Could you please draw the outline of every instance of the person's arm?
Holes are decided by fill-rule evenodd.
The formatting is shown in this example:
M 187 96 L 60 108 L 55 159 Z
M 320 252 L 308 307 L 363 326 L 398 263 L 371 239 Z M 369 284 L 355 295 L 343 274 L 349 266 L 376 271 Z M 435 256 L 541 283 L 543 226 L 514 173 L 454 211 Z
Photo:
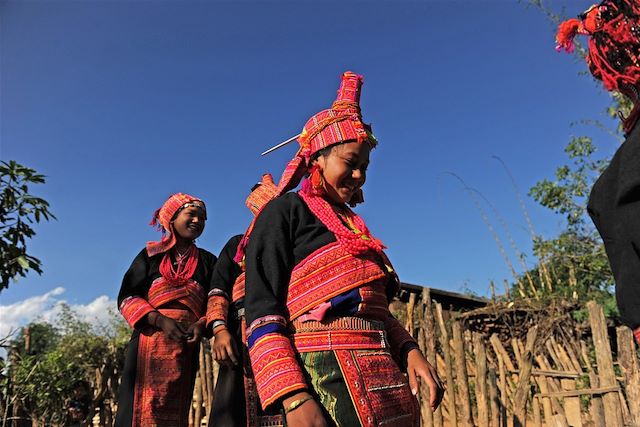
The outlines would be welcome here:
M 153 314 L 149 319 L 149 313 L 157 313 L 154 307 L 147 301 L 145 297 L 150 285 L 149 269 L 150 269 L 149 259 L 146 253 L 146 249 L 143 249 L 134 259 L 124 276 L 118 297 L 118 308 L 120 312 L 130 326 L 135 329 L 145 326 L 155 326 L 157 314 Z
M 233 338 L 227 327 L 230 302 L 235 280 L 241 273 L 241 267 L 233 260 L 238 245 L 242 236 L 238 235 L 231 238 L 225 245 L 219 256 L 215 267 L 213 271 L 207 306 L 206 323 L 207 330 L 214 336 L 212 347 L 213 358 L 219 363 L 226 364 L 238 364 L 237 356 L 238 352 Z
M 248 243 L 246 254 L 246 285 L 245 310 L 248 327 L 247 333 L 250 358 L 262 407 L 266 408 L 275 403 L 280 403 L 283 398 L 296 397 L 296 393 L 304 392 L 308 387 L 301 368 L 296 358 L 296 353 L 286 332 L 287 324 L 286 297 L 291 271 L 294 266 L 292 230 L 295 226 L 290 223 L 290 212 L 289 199 L 284 196 L 269 203 L 258 217 Z
M 144 327 L 153 327 L 161 330 L 171 339 L 177 341 L 182 341 L 187 340 L 188 336 L 187 331 L 176 321 L 163 315 L 153 306 L 147 301 L 146 296 L 151 284 L 150 272 L 151 268 L 150 261 L 144 248 L 136 257 L 128 270 L 125 274 L 118 297 L 118 308 L 122 315 L 132 328 L 139 330 Z

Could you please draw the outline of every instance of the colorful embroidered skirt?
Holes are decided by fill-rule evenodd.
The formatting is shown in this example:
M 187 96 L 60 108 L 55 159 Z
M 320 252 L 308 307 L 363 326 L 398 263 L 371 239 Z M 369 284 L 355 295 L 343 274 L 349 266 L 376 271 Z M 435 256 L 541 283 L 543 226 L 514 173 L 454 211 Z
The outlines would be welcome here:
M 357 426 L 376 427 L 380 426 L 414 427 L 419 425 L 419 413 L 417 401 L 410 391 L 407 379 L 391 356 L 381 323 L 357 318 L 341 318 L 329 323 L 312 322 L 294 323 L 296 332 L 293 336 L 294 344 L 298 351 L 306 374 L 316 399 L 323 406 L 327 420 L 331 420 L 336 426 Z
M 170 340 L 160 329 L 148 328 L 140 332 L 134 331 L 127 352 L 121 385 L 119 389 L 118 408 L 115 426 L 120 427 L 187 427 L 189 410 L 193 394 L 193 388 L 198 358 L 198 344 L 188 344 Z M 191 324 L 197 320 L 191 310 L 161 309 L 157 310 L 162 314 L 186 325 Z

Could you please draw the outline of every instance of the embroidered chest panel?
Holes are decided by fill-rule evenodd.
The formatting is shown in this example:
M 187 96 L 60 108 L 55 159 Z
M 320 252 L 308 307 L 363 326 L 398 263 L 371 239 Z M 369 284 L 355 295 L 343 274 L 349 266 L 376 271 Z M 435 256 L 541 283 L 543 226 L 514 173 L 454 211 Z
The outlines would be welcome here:
M 287 299 L 287 305 L 291 321 L 322 302 L 327 301 L 333 297 L 366 284 L 385 277 L 386 273 L 375 260 L 374 255 L 354 256 L 347 252 L 339 243 L 335 242 L 317 250 L 302 261 L 294 268 L 290 281 Z

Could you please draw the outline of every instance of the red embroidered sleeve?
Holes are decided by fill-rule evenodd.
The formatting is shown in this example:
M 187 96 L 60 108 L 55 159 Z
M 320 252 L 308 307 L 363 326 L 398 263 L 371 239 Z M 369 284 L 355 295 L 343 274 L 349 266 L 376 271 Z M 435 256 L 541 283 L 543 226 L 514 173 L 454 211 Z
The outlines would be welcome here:
M 207 302 L 206 323 L 207 329 L 215 320 L 224 320 L 226 323 L 228 319 L 229 301 L 227 294 L 221 290 L 215 288 L 210 291 Z
M 155 311 L 154 307 L 142 297 L 132 296 L 123 300 L 119 308 L 122 315 L 129 325 L 133 328 L 135 328 L 137 323 L 150 312 Z
M 385 322 L 385 328 L 387 336 L 391 349 L 391 353 L 395 360 L 399 362 L 401 366 L 406 362 L 403 359 L 405 355 L 403 354 L 407 348 L 419 347 L 417 343 L 413 337 L 409 333 L 399 321 L 390 315 Z
M 262 408 L 266 408 L 284 396 L 294 391 L 307 389 L 307 384 L 290 341 L 287 337 L 278 333 L 268 333 L 259 338 L 250 349 L 249 353 Z

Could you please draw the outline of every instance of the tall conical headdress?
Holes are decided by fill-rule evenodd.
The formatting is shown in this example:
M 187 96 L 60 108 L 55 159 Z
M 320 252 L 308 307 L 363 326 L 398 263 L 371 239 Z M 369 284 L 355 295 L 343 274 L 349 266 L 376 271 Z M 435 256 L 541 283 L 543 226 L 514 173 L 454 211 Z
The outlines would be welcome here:
M 300 147 L 294 158 L 287 164 L 279 181 L 275 192 L 271 193 L 273 199 L 296 187 L 307 173 L 310 160 L 314 154 L 327 147 L 337 144 L 351 141 L 370 144 L 372 148 L 378 144 L 371 131 L 371 127 L 363 123 L 359 102 L 364 77 L 348 70 L 342 76 L 336 99 L 331 108 L 318 112 L 307 121 L 299 135 L 284 142 L 264 152 L 263 155 L 297 139 Z M 235 259 L 239 263 L 244 255 L 244 251 L 257 216 L 252 221 L 239 246 Z

